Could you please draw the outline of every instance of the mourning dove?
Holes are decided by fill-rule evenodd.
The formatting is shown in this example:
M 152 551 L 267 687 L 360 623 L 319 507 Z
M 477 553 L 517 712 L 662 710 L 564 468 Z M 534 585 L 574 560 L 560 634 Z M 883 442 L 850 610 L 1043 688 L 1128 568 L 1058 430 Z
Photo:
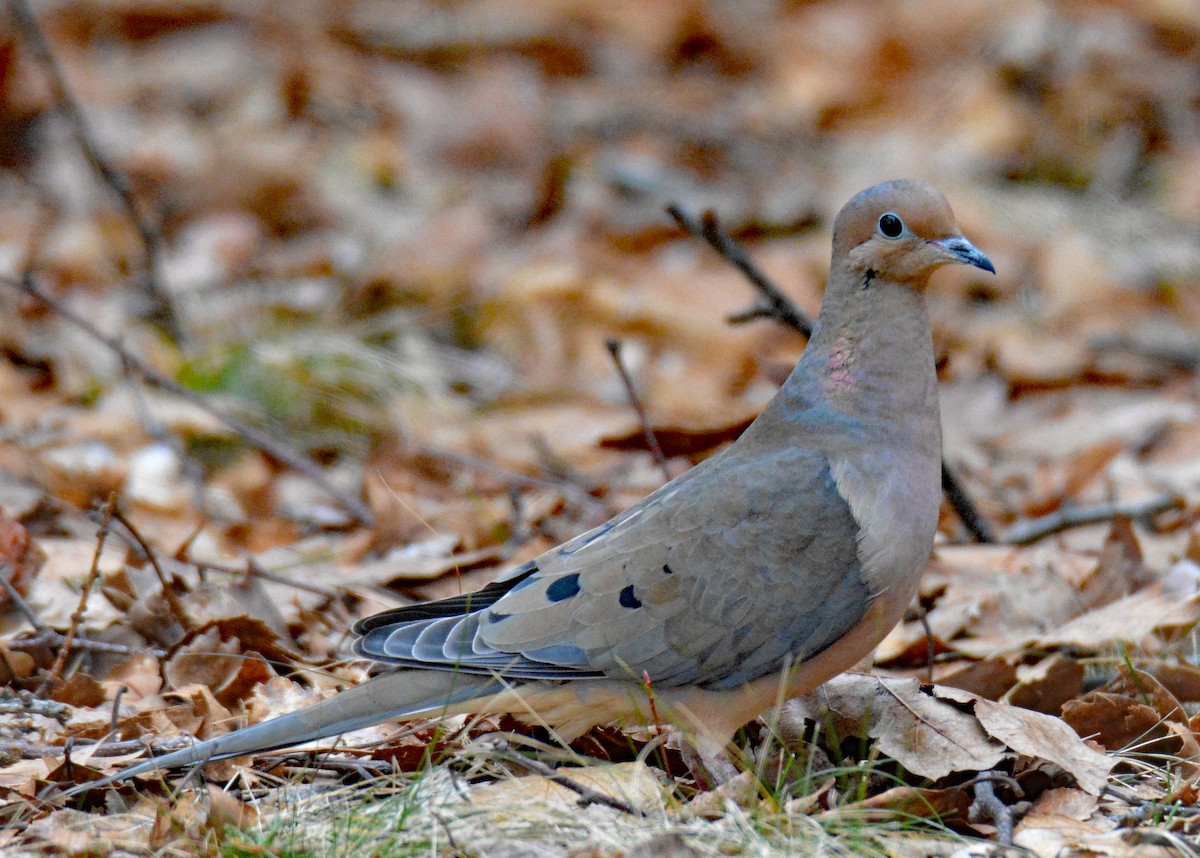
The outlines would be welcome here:
M 396 719 L 480 712 L 505 712 L 552 727 L 567 742 L 597 724 L 644 724 L 650 711 L 681 726 L 701 752 L 719 753 L 737 729 L 783 697 L 806 693 L 863 658 L 903 616 L 931 553 L 940 503 L 941 435 L 931 334 L 922 294 L 934 269 L 956 262 L 995 272 L 989 260 L 960 233 L 946 199 L 929 184 L 905 179 L 871 187 L 851 199 L 834 221 L 831 271 L 820 314 L 805 353 L 779 392 L 737 441 L 611 520 L 545 553 L 474 593 L 387 611 L 358 622 L 355 653 L 397 667 L 313 706 L 137 764 L 102 783 L 164 768 L 286 747 Z

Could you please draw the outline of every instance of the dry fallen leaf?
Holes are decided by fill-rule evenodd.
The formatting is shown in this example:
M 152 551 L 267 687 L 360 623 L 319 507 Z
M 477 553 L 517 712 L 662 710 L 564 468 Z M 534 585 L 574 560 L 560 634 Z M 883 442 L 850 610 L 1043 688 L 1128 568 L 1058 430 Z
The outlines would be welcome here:
M 808 719 L 821 723 L 827 714 L 833 718 L 837 736 L 857 735 L 864 726 L 868 735 L 878 740 L 881 752 L 896 760 L 911 772 L 935 780 L 956 772 L 991 770 L 1003 757 L 1006 747 L 985 733 L 974 716 L 938 698 L 934 690 L 913 680 L 889 680 L 861 675 L 842 675 L 828 682 L 810 696 L 786 702 L 780 719 Z

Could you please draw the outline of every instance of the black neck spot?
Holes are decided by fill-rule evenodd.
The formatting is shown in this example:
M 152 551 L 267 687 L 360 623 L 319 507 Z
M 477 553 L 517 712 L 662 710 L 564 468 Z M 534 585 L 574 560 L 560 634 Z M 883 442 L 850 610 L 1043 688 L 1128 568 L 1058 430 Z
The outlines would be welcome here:
M 863 283 L 863 289 L 865 290 L 869 288 L 873 279 L 879 274 L 876 270 L 869 268 L 865 271 Z

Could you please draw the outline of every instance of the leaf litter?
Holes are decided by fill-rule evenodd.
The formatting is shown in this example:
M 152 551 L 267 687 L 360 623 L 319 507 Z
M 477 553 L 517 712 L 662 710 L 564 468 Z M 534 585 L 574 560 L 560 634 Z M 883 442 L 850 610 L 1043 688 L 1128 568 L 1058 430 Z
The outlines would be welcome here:
M 1002 824 L 977 810 L 984 781 L 1012 819 L 1015 843 L 1037 854 L 1176 854 L 1197 835 L 1200 693 L 1194 629 L 1200 618 L 1200 428 L 1193 373 L 1200 360 L 1200 150 L 1194 145 L 1196 12 L 1190 3 L 816 4 L 730 8 L 688 0 L 600 7 L 586 2 L 305 6 L 287 20 L 249 4 L 209 8 L 127 1 L 36 7 L 37 18 L 102 151 L 150 217 L 157 252 L 85 161 L 26 31 L 6 32 L 0 101 L 8 133 L 0 147 L 0 260 L 154 369 L 278 441 L 263 446 L 188 400 L 147 384 L 60 310 L 6 288 L 0 318 L 0 557 L 13 590 L 0 592 L 0 795 L 4 849 L 216 853 L 233 839 L 258 851 L 289 813 L 296 842 L 317 853 L 360 815 L 403 819 L 401 837 L 471 854 L 795 854 L 967 854 L 960 836 L 995 837 Z M 948 507 L 918 607 L 875 653 L 874 676 L 848 675 L 746 728 L 735 780 L 713 789 L 692 774 L 673 735 L 595 730 L 569 751 L 507 718 L 372 729 L 320 751 L 210 764 L 205 788 L 172 796 L 149 779 L 108 799 L 62 809 L 37 798 L 46 785 L 117 771 L 149 744 L 171 747 L 289 711 L 367 677 L 366 666 L 345 660 L 353 620 L 392 605 L 469 590 L 643 497 L 661 483 L 604 344 L 614 336 L 675 474 L 737 436 L 797 358 L 804 341 L 776 324 L 725 324 L 755 301 L 736 274 L 663 214 L 667 202 L 715 213 L 802 309 L 816 310 L 828 258 L 828 217 L 857 188 L 900 174 L 931 178 L 948 193 L 966 231 L 998 264 L 995 280 L 948 272 L 928 295 L 942 383 L 946 456 L 997 533 L 1108 504 L 1136 512 L 1042 534 L 1029 545 L 974 545 Z M 578 799 L 550 777 L 504 763 L 495 735 L 580 785 L 631 804 L 643 817 Z M 142 282 L 157 280 L 187 338 L 173 343 L 147 312 Z M 100 510 L 114 492 L 129 526 L 114 524 L 97 558 Z

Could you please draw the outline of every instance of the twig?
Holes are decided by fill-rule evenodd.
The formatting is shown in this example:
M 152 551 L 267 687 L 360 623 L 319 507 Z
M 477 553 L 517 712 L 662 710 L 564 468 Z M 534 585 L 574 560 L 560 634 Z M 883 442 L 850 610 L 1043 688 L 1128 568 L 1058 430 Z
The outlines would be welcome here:
M 992 779 L 980 777 L 974 780 L 974 799 L 968 811 L 968 819 L 974 823 L 988 818 L 996 825 L 996 840 L 1007 846 L 1012 845 L 1014 821 L 1011 809 L 1000 800 L 995 794 Z
M 103 521 L 96 537 L 96 545 L 90 570 L 82 588 L 76 610 L 73 612 L 63 644 L 59 649 L 49 672 L 45 674 L 38 687 L 37 693 L 41 695 L 49 688 L 50 684 L 60 678 L 71 650 L 71 646 L 77 635 L 79 626 L 84 616 L 91 590 L 100 575 L 100 560 L 107 538 L 112 517 L 116 507 L 116 493 L 111 493 L 103 511 Z
M 173 588 L 164 571 L 159 564 L 154 552 L 138 531 L 120 509 L 113 503 L 111 514 L 128 532 L 154 571 L 160 583 L 164 597 L 175 619 L 185 633 L 192 628 L 192 624 L 174 592 Z
M 45 624 L 10 582 L 9 577 L 11 573 L 7 564 L 0 566 L 0 588 L 4 589 L 16 608 L 24 615 L 33 627 L 35 635 L 31 638 L 7 640 L 4 645 L 9 649 L 19 651 L 46 647 L 51 648 L 64 647 L 68 642 L 66 636 Z M 165 650 L 154 647 L 131 647 L 126 645 L 93 640 L 76 635 L 70 642 L 70 649 L 86 650 L 95 652 L 122 655 L 135 655 L 149 653 L 160 657 L 166 654 Z
M 925 634 L 927 643 L 927 665 L 927 680 L 930 685 L 934 685 L 934 663 L 936 655 L 936 644 L 934 634 L 928 619 L 928 613 L 918 599 L 916 605 L 919 622 Z
M 989 544 L 997 542 L 995 533 L 988 521 L 981 515 L 954 472 L 943 459 L 941 474 L 943 492 L 946 499 L 973 538 L 978 543 Z
M 1124 503 L 1110 503 L 1087 507 L 1065 506 L 1047 515 L 1011 526 L 1001 535 L 1000 542 L 1007 544 L 1027 544 L 1052 534 L 1068 529 L 1108 521 L 1121 515 L 1136 520 L 1145 520 L 1167 510 L 1184 506 L 1183 498 L 1173 495 L 1162 495 L 1144 501 Z
M 127 686 L 123 683 L 118 686 L 114 695 L 112 706 L 112 711 L 110 721 L 110 733 L 116 733 L 119 727 L 120 715 L 119 709 L 121 700 L 127 690 Z
M 15 694 L 7 693 L 0 695 L 0 714 L 8 715 L 33 714 L 63 722 L 67 721 L 70 717 L 71 707 L 62 703 L 38 697 L 28 692 L 19 692 Z
M 149 747 L 141 739 L 88 743 L 76 737 L 71 737 L 69 745 L 58 746 L 21 741 L 12 741 L 0 742 L 0 755 L 6 754 L 26 759 L 53 758 L 69 751 L 75 753 L 88 749 L 93 757 L 105 757 L 122 756 L 137 752 L 147 752 L 151 756 L 162 755 L 194 744 L 194 740 L 181 737 L 174 738 Z
M 642 685 L 647 697 L 651 718 L 656 734 L 655 739 L 664 738 L 667 734 L 657 708 L 656 699 L 651 678 L 648 671 L 642 671 Z M 673 781 L 673 776 L 665 747 L 660 754 L 660 759 L 664 771 L 668 779 Z
M 579 803 L 582 808 L 590 804 L 600 804 L 614 809 L 631 816 L 642 818 L 646 817 L 646 812 L 621 800 L 597 791 L 566 776 L 539 761 L 513 753 L 498 752 L 495 756 L 499 759 L 514 763 L 530 771 L 572 791 L 580 796 Z
M 160 658 L 166 655 L 167 650 L 153 646 L 136 647 L 123 644 L 95 640 L 77 635 L 71 642 L 71 649 L 114 655 L 127 656 L 149 654 Z M 33 637 L 6 641 L 5 645 L 11 650 L 18 651 L 34 650 L 44 647 L 52 649 L 63 646 L 66 642 L 66 636 L 51 628 L 43 626 Z M 4 580 L 0 578 L 0 584 L 7 584 Z
M 46 633 L 58 634 L 43 622 L 37 614 L 16 589 L 10 580 L 14 570 L 9 563 L 0 565 L 0 584 L 3 588 L 15 607 L 23 614 L 33 627 L 35 632 L 39 635 Z M 11 646 L 16 641 L 12 641 L 8 644 Z
M 699 219 L 688 213 L 677 203 L 667 205 L 667 211 L 680 227 L 689 233 L 704 240 L 724 259 L 740 271 L 764 297 L 767 302 L 735 318 L 747 321 L 752 318 L 769 317 L 793 328 L 807 337 L 811 336 L 812 324 L 806 315 L 755 265 L 742 245 L 722 230 L 713 210 L 706 210 Z
M 454 466 L 489 474 L 513 486 L 554 491 L 560 492 L 579 502 L 585 502 L 595 505 L 603 505 L 602 501 L 594 496 L 585 488 L 567 479 L 555 477 L 545 477 L 531 476 L 506 469 L 487 460 L 468 454 L 439 448 L 431 445 L 423 444 L 415 447 L 414 451 L 417 455 L 439 460 Z
M 246 563 L 246 569 L 241 571 L 228 567 L 223 567 L 208 563 L 196 563 L 201 567 L 242 576 L 243 580 L 257 578 L 314 594 L 330 600 L 335 600 L 340 597 L 338 592 L 325 587 L 291 579 L 283 575 L 264 570 L 253 558 L 249 558 Z
M 159 372 L 128 351 L 118 340 L 103 333 L 88 321 L 31 283 L 0 275 L 0 283 L 28 294 L 89 335 L 112 352 L 146 384 L 181 398 L 217 419 L 248 443 L 303 475 L 335 499 L 358 523 L 368 526 L 373 525 L 373 517 L 369 508 L 362 501 L 339 490 L 312 461 L 272 438 L 262 431 L 215 407 L 205 397 L 187 389 L 169 377 Z
M 25 41 L 29 44 L 49 83 L 55 100 L 66 118 L 82 151 L 94 171 L 119 199 L 139 235 L 144 255 L 144 269 L 140 286 L 149 304 L 147 317 L 166 331 L 176 343 L 183 343 L 183 332 L 176 313 L 161 280 L 161 237 L 139 204 L 126 178 L 107 161 L 96 142 L 78 101 L 67 84 L 64 73 L 42 29 L 27 0 L 10 0 L 9 6 Z
M 699 219 L 685 212 L 680 205 L 673 203 L 667 206 L 667 211 L 680 227 L 687 232 L 704 240 L 723 258 L 740 271 L 761 294 L 766 302 L 730 318 L 730 322 L 742 322 L 757 318 L 770 318 L 791 327 L 806 337 L 811 337 L 812 323 L 808 318 L 782 290 L 756 266 L 740 243 L 721 230 L 716 215 L 709 209 Z M 990 543 L 995 541 L 994 533 L 974 504 L 951 469 L 942 461 L 942 487 L 947 500 L 976 542 Z
M 629 403 L 636 413 L 647 446 L 668 483 L 672 478 L 666 458 L 659 444 L 643 404 L 635 388 L 631 377 L 621 356 L 621 343 L 614 339 L 607 339 L 606 345 L 625 389 Z

